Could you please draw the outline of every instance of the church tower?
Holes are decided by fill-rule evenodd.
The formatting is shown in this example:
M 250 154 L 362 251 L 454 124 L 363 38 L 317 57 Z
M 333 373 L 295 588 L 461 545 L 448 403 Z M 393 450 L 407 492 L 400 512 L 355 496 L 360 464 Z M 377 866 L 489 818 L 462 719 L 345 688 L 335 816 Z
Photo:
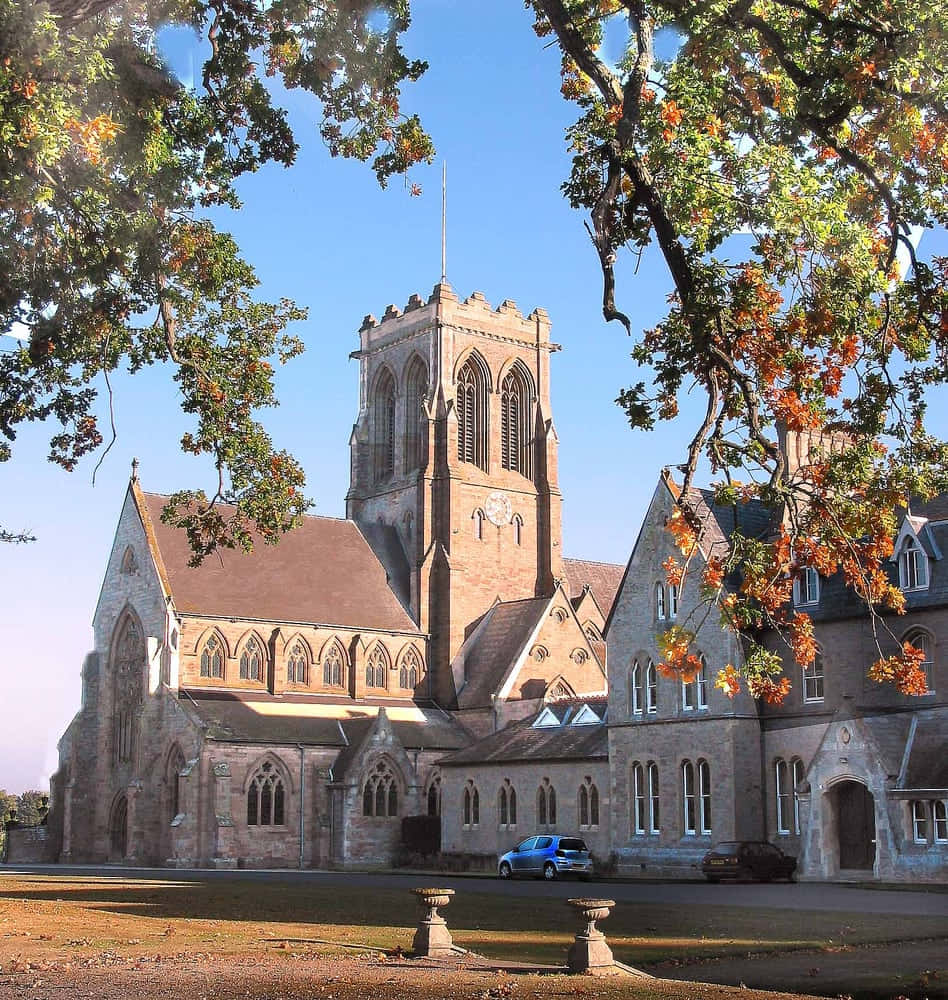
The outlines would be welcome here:
M 550 320 L 542 308 L 525 317 L 509 299 L 493 310 L 479 291 L 461 303 L 447 282 L 436 285 L 427 303 L 413 295 L 403 311 L 389 305 L 381 321 L 367 315 L 359 332 L 360 408 L 351 438 L 351 478 L 346 515 L 359 526 L 387 570 L 391 586 L 430 640 L 429 655 L 434 697 L 446 708 L 455 702 L 450 666 L 470 626 L 496 602 L 550 595 L 561 573 L 561 502 L 557 473 L 557 442 L 550 405 L 550 355 L 560 347 L 550 341 Z

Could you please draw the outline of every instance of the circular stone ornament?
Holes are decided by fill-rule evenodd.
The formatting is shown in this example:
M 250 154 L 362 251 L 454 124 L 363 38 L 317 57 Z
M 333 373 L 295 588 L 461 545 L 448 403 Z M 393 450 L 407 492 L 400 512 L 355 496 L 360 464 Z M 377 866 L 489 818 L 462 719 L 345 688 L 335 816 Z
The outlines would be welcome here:
M 500 491 L 493 491 L 486 499 L 484 508 L 486 516 L 494 525 L 499 526 L 509 523 L 513 515 L 512 504 L 508 496 Z

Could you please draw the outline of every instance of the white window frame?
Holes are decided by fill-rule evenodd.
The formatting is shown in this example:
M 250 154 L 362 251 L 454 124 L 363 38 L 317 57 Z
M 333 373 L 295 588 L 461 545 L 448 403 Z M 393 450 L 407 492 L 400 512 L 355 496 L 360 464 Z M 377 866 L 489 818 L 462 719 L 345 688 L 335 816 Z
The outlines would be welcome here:
M 633 836 L 646 834 L 645 772 L 641 763 L 637 761 L 632 764 L 632 784 L 633 788 L 631 826 Z
M 819 703 L 824 701 L 825 683 L 825 670 L 822 652 L 818 650 L 812 664 L 802 667 L 803 683 L 803 702 L 808 703 Z
M 788 789 L 790 769 L 786 760 L 778 757 L 775 762 L 776 823 L 777 834 L 785 836 L 790 835 L 789 814 L 792 800 L 790 790 Z
M 791 760 L 791 766 L 790 771 L 793 784 L 792 790 L 793 798 L 794 826 L 794 832 L 797 836 L 801 833 L 799 792 L 798 789 L 804 778 L 805 771 L 803 763 L 800 758 L 796 757 Z
M 679 586 L 676 584 L 670 584 L 668 590 L 668 603 L 669 619 L 676 619 L 678 615 L 679 603 Z
M 938 844 L 943 844 L 948 843 L 948 803 L 944 800 L 935 800 L 932 805 L 933 817 L 933 825 L 934 842 Z
M 656 618 L 659 622 L 666 620 L 667 616 L 666 598 L 664 585 L 660 582 L 655 584 Z
M 653 661 L 650 658 L 647 662 L 645 672 L 645 710 L 647 714 L 657 714 L 657 671 Z
M 649 761 L 646 766 L 646 771 L 648 786 L 648 823 L 650 835 L 658 835 L 660 831 L 660 791 L 658 769 L 657 762 Z
M 683 800 L 683 831 L 685 836 L 697 836 L 697 823 L 698 811 L 696 798 L 694 764 L 689 760 L 684 760 L 681 767 Z
M 929 583 L 928 563 L 927 556 L 917 539 L 911 535 L 906 535 L 899 550 L 899 576 L 901 590 L 908 592 L 919 591 L 928 589 Z
M 802 568 L 800 575 L 794 581 L 794 605 L 799 606 L 811 606 L 819 603 L 820 583 L 819 573 L 813 568 L 807 566 Z
M 699 830 L 702 835 L 710 836 L 712 832 L 712 824 L 711 809 L 712 803 L 710 765 L 706 759 L 697 761 Z
M 691 681 L 682 681 L 682 708 L 685 712 L 708 710 L 708 700 L 707 665 L 705 659 L 701 656 L 701 666 Z
M 642 698 L 643 688 L 642 682 L 644 674 L 643 668 L 638 659 L 635 659 L 630 672 L 630 715 L 642 716 L 643 712 L 643 702 Z
M 934 654 L 933 650 L 934 644 L 932 636 L 925 630 L 916 628 L 910 631 L 903 640 L 910 643 L 917 648 L 923 649 L 926 657 L 921 666 L 926 678 L 926 695 L 935 694 L 934 683 Z
M 911 804 L 911 811 L 913 839 L 916 844 L 928 844 L 928 803 L 924 800 L 913 800 Z

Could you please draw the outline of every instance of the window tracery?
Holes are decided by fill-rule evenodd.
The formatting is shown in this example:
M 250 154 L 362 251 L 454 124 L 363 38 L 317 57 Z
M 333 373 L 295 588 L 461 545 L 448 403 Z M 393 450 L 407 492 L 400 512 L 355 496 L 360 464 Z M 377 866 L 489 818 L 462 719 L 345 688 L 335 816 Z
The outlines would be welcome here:
M 478 354 L 472 353 L 458 372 L 456 390 L 458 429 L 458 456 L 460 461 L 473 464 L 485 470 L 487 466 L 487 379 L 484 363 Z
M 200 673 L 201 677 L 221 679 L 224 675 L 224 656 L 223 645 L 220 639 L 216 634 L 212 634 L 207 639 L 202 650 L 200 661 Z
M 410 647 L 401 657 L 399 672 L 399 687 L 404 690 L 414 690 L 417 686 L 422 675 L 422 666 L 418 652 L 414 647 Z
M 531 474 L 528 443 L 529 439 L 529 415 L 532 391 L 531 381 L 520 363 L 515 363 L 503 380 L 501 387 L 501 456 L 503 468 L 527 476 Z
M 305 647 L 301 641 L 297 640 L 293 645 L 287 658 L 287 682 L 293 684 L 306 684 L 308 680 L 308 672 L 309 658 Z
M 263 669 L 264 657 L 262 646 L 256 636 L 250 636 L 245 643 L 239 661 L 239 678 L 249 680 L 262 681 L 264 677 Z
M 265 761 L 251 780 L 247 795 L 247 826 L 285 826 L 285 792 L 283 780 L 271 761 Z
M 345 683 L 345 663 L 343 655 L 335 640 L 324 653 L 322 659 L 323 684 L 327 686 L 342 687 Z
M 376 481 L 392 478 L 395 467 L 395 456 L 396 396 L 394 380 L 390 372 L 386 369 L 377 383 L 375 398 L 376 473 Z
M 366 778 L 363 787 L 363 815 L 381 818 L 392 818 L 398 816 L 398 783 L 391 765 L 385 760 L 380 760 Z
M 377 643 L 370 653 L 366 663 L 365 678 L 367 687 L 387 688 L 388 657 L 383 647 Z

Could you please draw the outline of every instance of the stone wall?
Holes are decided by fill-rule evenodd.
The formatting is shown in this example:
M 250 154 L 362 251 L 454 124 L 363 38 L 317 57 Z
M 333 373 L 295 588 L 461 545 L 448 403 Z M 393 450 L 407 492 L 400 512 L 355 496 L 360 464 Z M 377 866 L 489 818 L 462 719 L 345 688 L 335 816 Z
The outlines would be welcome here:
M 2 860 L 8 865 L 27 864 L 42 864 L 52 862 L 55 858 L 52 853 L 52 847 L 46 826 L 35 826 L 31 827 L 8 827 L 5 832 L 6 840 L 4 856 Z

